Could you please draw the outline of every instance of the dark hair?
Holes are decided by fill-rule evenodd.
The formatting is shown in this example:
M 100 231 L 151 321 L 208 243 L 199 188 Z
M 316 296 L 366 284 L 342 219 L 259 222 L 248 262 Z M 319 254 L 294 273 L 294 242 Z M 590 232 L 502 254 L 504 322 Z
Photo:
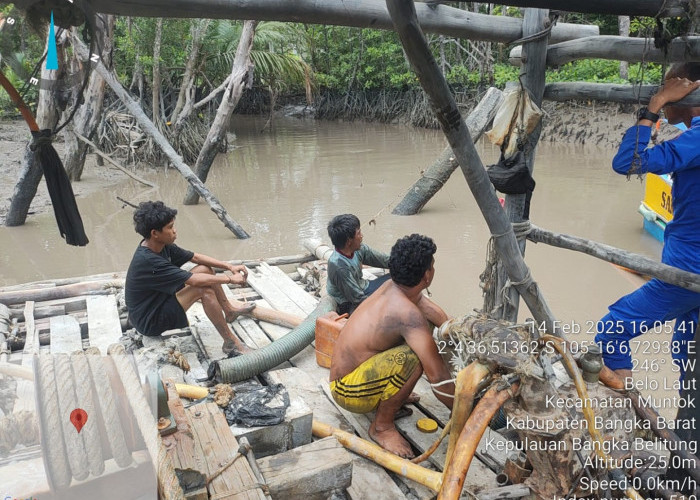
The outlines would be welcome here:
M 692 81 L 700 80 L 700 63 L 696 62 L 685 62 L 683 63 L 674 63 L 667 72 L 665 77 L 666 79 L 675 77 L 686 78 Z
M 389 268 L 392 280 L 399 284 L 411 287 L 416 286 L 422 279 L 426 271 L 430 269 L 437 247 L 431 238 L 417 234 L 403 237 L 396 242 L 391 249 L 389 264 Z
M 340 248 L 344 247 L 348 240 L 353 238 L 360 227 L 360 221 L 354 214 L 343 214 L 335 216 L 328 224 L 327 231 L 332 243 L 336 248 Z
M 152 230 L 160 231 L 175 218 L 178 210 L 167 207 L 162 201 L 148 201 L 140 203 L 138 208 L 134 211 L 133 219 L 135 231 L 146 239 L 150 239 Z

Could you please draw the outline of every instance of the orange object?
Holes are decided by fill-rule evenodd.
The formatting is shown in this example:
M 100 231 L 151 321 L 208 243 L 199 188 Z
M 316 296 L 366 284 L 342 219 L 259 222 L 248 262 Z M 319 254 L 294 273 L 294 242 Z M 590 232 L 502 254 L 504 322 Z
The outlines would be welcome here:
M 317 318 L 315 329 L 315 351 L 317 364 L 322 367 L 330 368 L 333 351 L 336 340 L 341 330 L 347 321 L 348 314 L 338 315 L 335 311 L 331 311 Z

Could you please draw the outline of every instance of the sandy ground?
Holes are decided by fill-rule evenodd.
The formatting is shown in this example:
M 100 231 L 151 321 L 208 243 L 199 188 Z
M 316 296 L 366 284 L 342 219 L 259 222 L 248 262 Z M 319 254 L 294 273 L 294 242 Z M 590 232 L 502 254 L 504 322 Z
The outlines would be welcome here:
M 576 102 L 564 103 L 555 103 L 549 102 L 543 107 L 546 114 L 543 131 L 540 140 L 544 142 L 564 142 L 614 148 L 618 147 L 623 131 L 636 122 L 632 113 L 633 107 L 610 104 Z M 4 224 L 5 219 L 16 182 L 21 170 L 24 151 L 29 138 L 29 131 L 22 120 L 0 122 L 0 154 L 3 158 L 0 167 L 0 224 Z M 127 176 L 115 168 L 108 166 L 100 167 L 96 163 L 94 154 L 88 154 L 83 176 L 80 182 L 73 183 L 73 188 L 77 198 L 123 181 Z M 41 182 L 35 198 L 30 207 L 30 213 L 40 213 L 52 210 L 45 183 Z M 674 127 L 663 124 L 660 131 L 660 137 L 669 138 L 678 133 Z M 61 156 L 63 152 L 63 143 L 61 137 L 53 144 Z

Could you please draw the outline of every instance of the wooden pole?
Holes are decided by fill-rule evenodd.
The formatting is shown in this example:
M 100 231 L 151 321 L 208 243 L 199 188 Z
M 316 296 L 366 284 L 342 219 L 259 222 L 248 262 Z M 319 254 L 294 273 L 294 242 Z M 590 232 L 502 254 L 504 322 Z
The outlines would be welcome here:
M 384 5 L 376 0 L 354 0 L 332 1 L 306 0 L 146 0 L 135 1 L 115 0 L 89 0 L 94 11 L 136 17 L 161 17 L 166 13 L 169 18 L 197 18 L 242 20 L 251 19 L 262 21 L 281 21 L 311 24 L 336 25 L 389 30 L 393 29 L 391 19 Z M 522 19 L 481 14 L 434 3 L 420 3 L 416 6 L 422 29 L 426 32 L 443 34 L 451 37 L 510 43 L 522 36 Z M 598 26 L 559 23 L 552 29 L 552 44 L 561 41 L 600 34 Z M 17 0 L 14 5 L 23 9 L 30 5 L 35 4 L 37 0 Z
M 547 37 L 543 36 L 526 43 L 523 48 L 526 62 L 521 69 L 521 81 L 535 104 L 541 107 L 545 84 L 545 62 L 547 42 Z M 501 318 L 511 322 L 517 322 L 519 303 L 519 295 L 515 288 L 509 287 L 505 294 L 501 293 L 508 281 L 508 276 L 502 263 L 499 262 L 497 276 L 495 304 Z M 524 36 L 529 36 L 542 32 L 550 21 L 548 11 L 540 9 L 526 9 L 524 18 L 523 31 Z M 517 223 L 527 219 L 526 210 L 527 198 L 525 194 L 507 195 L 505 199 L 505 209 L 510 222 Z M 542 128 L 541 121 L 527 138 L 524 152 L 530 174 L 534 169 L 534 163 L 535 151 Z M 521 252 L 524 256 L 525 248 L 525 239 L 521 238 L 518 243 Z
M 652 85 L 639 86 L 614 84 L 603 84 L 580 82 L 549 83 L 545 87 L 544 99 L 562 102 L 574 100 L 595 100 L 631 104 L 648 104 L 651 97 L 658 91 L 659 87 Z M 691 107 L 700 107 L 700 90 L 696 90 L 681 100 L 673 103 L 674 106 Z
M 92 66 L 104 79 L 138 122 L 143 131 L 153 138 L 173 165 L 194 188 L 200 196 L 206 200 L 211 209 L 229 230 L 233 232 L 236 237 L 244 239 L 249 237 L 248 233 L 236 222 L 232 219 L 216 197 L 209 191 L 201 181 L 184 162 L 151 120 L 145 114 L 137 102 L 133 99 L 111 71 L 109 70 L 99 60 Z M 74 48 L 81 59 L 87 63 L 89 57 L 88 49 L 78 37 L 73 35 L 72 40 Z
M 668 51 L 654 46 L 654 40 L 647 38 L 634 38 L 609 35 L 611 36 L 595 36 L 566 41 L 552 45 L 546 48 L 546 66 L 559 66 L 575 60 L 596 58 L 600 59 L 619 60 L 630 62 L 652 62 L 661 64 L 667 62 L 687 62 L 700 61 L 700 36 L 691 36 L 673 39 L 668 47 Z M 518 46 L 512 49 L 509 55 L 510 64 L 519 65 L 521 60 L 522 47 Z
M 584 13 L 663 17 L 683 17 L 688 15 L 689 2 L 681 0 L 556 0 L 509 0 L 508 5 L 520 7 L 528 7 L 561 10 Z
M 547 331 L 559 333 L 554 317 L 522 257 L 511 225 L 499 202 L 497 197 L 447 83 L 440 71 L 436 62 L 419 27 L 413 2 L 409 0 L 386 0 L 388 8 L 406 54 L 424 90 L 453 151 L 472 193 L 475 198 L 493 237 L 495 248 L 504 263 L 508 275 L 526 302 L 537 322 L 544 324 Z
M 526 238 L 536 243 L 543 243 L 553 246 L 581 252 L 603 260 L 661 280 L 668 283 L 700 293 L 700 275 L 657 262 L 640 255 L 604 244 L 578 237 L 549 231 L 533 225 Z
M 392 213 L 398 215 L 416 215 L 444 185 L 455 170 L 459 166 L 449 145 L 431 166 L 427 168 L 419 179 L 409 188 L 401 201 L 397 204 Z M 491 87 L 466 119 L 467 128 L 474 141 L 478 141 L 492 121 L 503 99 L 501 90 Z

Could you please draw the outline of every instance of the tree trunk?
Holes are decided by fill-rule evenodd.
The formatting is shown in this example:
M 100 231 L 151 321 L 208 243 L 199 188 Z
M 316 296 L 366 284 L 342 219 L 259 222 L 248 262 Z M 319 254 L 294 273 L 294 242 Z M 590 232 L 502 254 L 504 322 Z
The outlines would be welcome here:
M 117 96 L 126 106 L 128 110 L 136 120 L 144 132 L 152 137 L 154 141 L 161 149 L 171 163 L 208 203 L 211 209 L 230 231 L 234 233 L 238 238 L 248 238 L 249 236 L 243 228 L 230 217 L 226 210 L 183 161 L 181 157 L 168 142 L 163 135 L 124 88 L 113 73 L 108 70 L 102 63 L 97 62 L 95 68 L 113 90 Z M 73 38 L 73 44 L 81 59 L 86 62 L 89 57 L 88 48 L 78 38 Z
M 448 146 L 431 166 L 427 168 L 423 174 L 408 190 L 401 201 L 397 204 L 392 213 L 396 215 L 416 215 L 445 184 L 458 165 L 452 149 Z M 466 120 L 466 125 L 474 141 L 478 141 L 481 136 L 492 121 L 502 100 L 502 92 L 495 88 L 490 88 L 476 107 L 469 115 Z
M 526 90 L 530 92 L 532 100 L 536 105 L 541 106 L 544 92 L 546 63 L 547 37 L 527 42 L 523 45 L 523 52 L 526 57 L 526 63 L 522 66 L 520 77 Z M 512 322 L 517 322 L 519 303 L 519 297 L 518 290 L 512 287 L 507 287 L 507 299 L 504 300 L 505 294 L 501 293 L 509 281 L 509 276 L 501 259 L 498 266 L 498 273 L 497 284 L 494 290 L 496 294 L 495 304 L 501 319 Z M 506 195 L 505 208 L 507 216 L 511 223 L 524 221 L 529 218 L 529 201 L 524 193 L 519 195 Z M 542 31 L 545 27 L 548 20 L 548 11 L 540 9 L 526 9 L 523 24 L 523 35 L 528 36 Z M 533 173 L 535 153 L 542 126 L 540 122 L 528 137 L 525 147 L 525 153 L 528 169 Z M 525 249 L 525 240 L 522 236 L 517 243 L 523 256 Z
M 208 18 L 196 21 L 193 21 L 190 29 L 192 40 L 192 47 L 186 65 L 177 101 L 173 112 L 170 119 L 171 123 L 176 123 L 180 113 L 185 105 L 185 102 L 193 99 L 196 69 L 200 51 L 205 37 L 204 36 L 211 22 Z
M 619 35 L 623 37 L 629 37 L 630 29 L 630 16 L 619 16 L 618 19 Z M 619 74 L 621 79 L 628 80 L 628 76 L 629 64 L 627 61 L 620 61 L 620 69 Z
M 89 139 L 93 137 L 101 118 L 105 89 L 104 79 L 97 72 L 91 72 L 90 79 L 84 94 L 84 99 L 76 113 L 72 122 L 66 128 L 64 135 L 66 147 L 64 158 L 64 166 L 70 180 L 79 181 L 83 172 L 84 164 L 88 149 L 88 145 L 76 137 L 75 132 Z M 103 19 L 103 24 L 106 28 L 102 36 L 102 59 L 110 69 L 112 65 L 112 56 L 115 16 L 107 15 L 100 15 Z
M 22 169 L 15 186 L 10 206 L 5 223 L 7 227 L 24 225 L 31 204 L 36 194 L 40 182 L 43 176 L 42 167 L 36 159 L 33 151 L 27 146 L 23 160 Z M 59 63 L 59 70 L 48 70 L 42 64 L 41 79 L 44 83 L 49 80 L 55 82 L 49 86 L 41 85 L 39 91 L 36 118 L 37 123 L 41 129 L 55 129 L 60 115 L 56 105 L 58 100 L 55 94 L 58 80 L 63 72 L 64 64 L 64 52 L 63 43 L 59 40 L 57 44 L 57 55 Z
M 219 150 L 221 143 L 225 138 L 231 116 L 242 94 L 250 68 L 249 54 L 252 47 L 257 21 L 245 21 L 232 66 L 231 77 L 228 87 L 224 94 L 211 127 L 196 161 L 195 170 L 196 174 L 202 182 L 205 182 L 212 164 Z M 189 187 L 183 202 L 186 205 L 198 204 L 199 196 L 193 187 Z
M 160 101 L 161 95 L 160 55 L 162 36 L 162 32 L 163 18 L 158 18 L 156 22 L 156 29 L 154 42 L 153 59 L 152 84 L 152 121 L 157 125 L 162 122 L 160 113 L 161 105 Z
M 460 115 L 458 108 L 447 83 L 442 75 L 419 27 L 413 2 L 409 0 L 386 0 L 387 6 L 402 44 L 422 87 L 428 96 L 428 100 L 453 151 L 472 193 L 478 204 L 493 237 L 496 250 L 503 261 L 509 276 L 514 285 L 522 295 L 537 322 L 543 325 L 546 332 L 560 335 L 560 329 L 539 288 L 532 278 L 520 252 L 513 230 L 500 204 L 465 124 Z

